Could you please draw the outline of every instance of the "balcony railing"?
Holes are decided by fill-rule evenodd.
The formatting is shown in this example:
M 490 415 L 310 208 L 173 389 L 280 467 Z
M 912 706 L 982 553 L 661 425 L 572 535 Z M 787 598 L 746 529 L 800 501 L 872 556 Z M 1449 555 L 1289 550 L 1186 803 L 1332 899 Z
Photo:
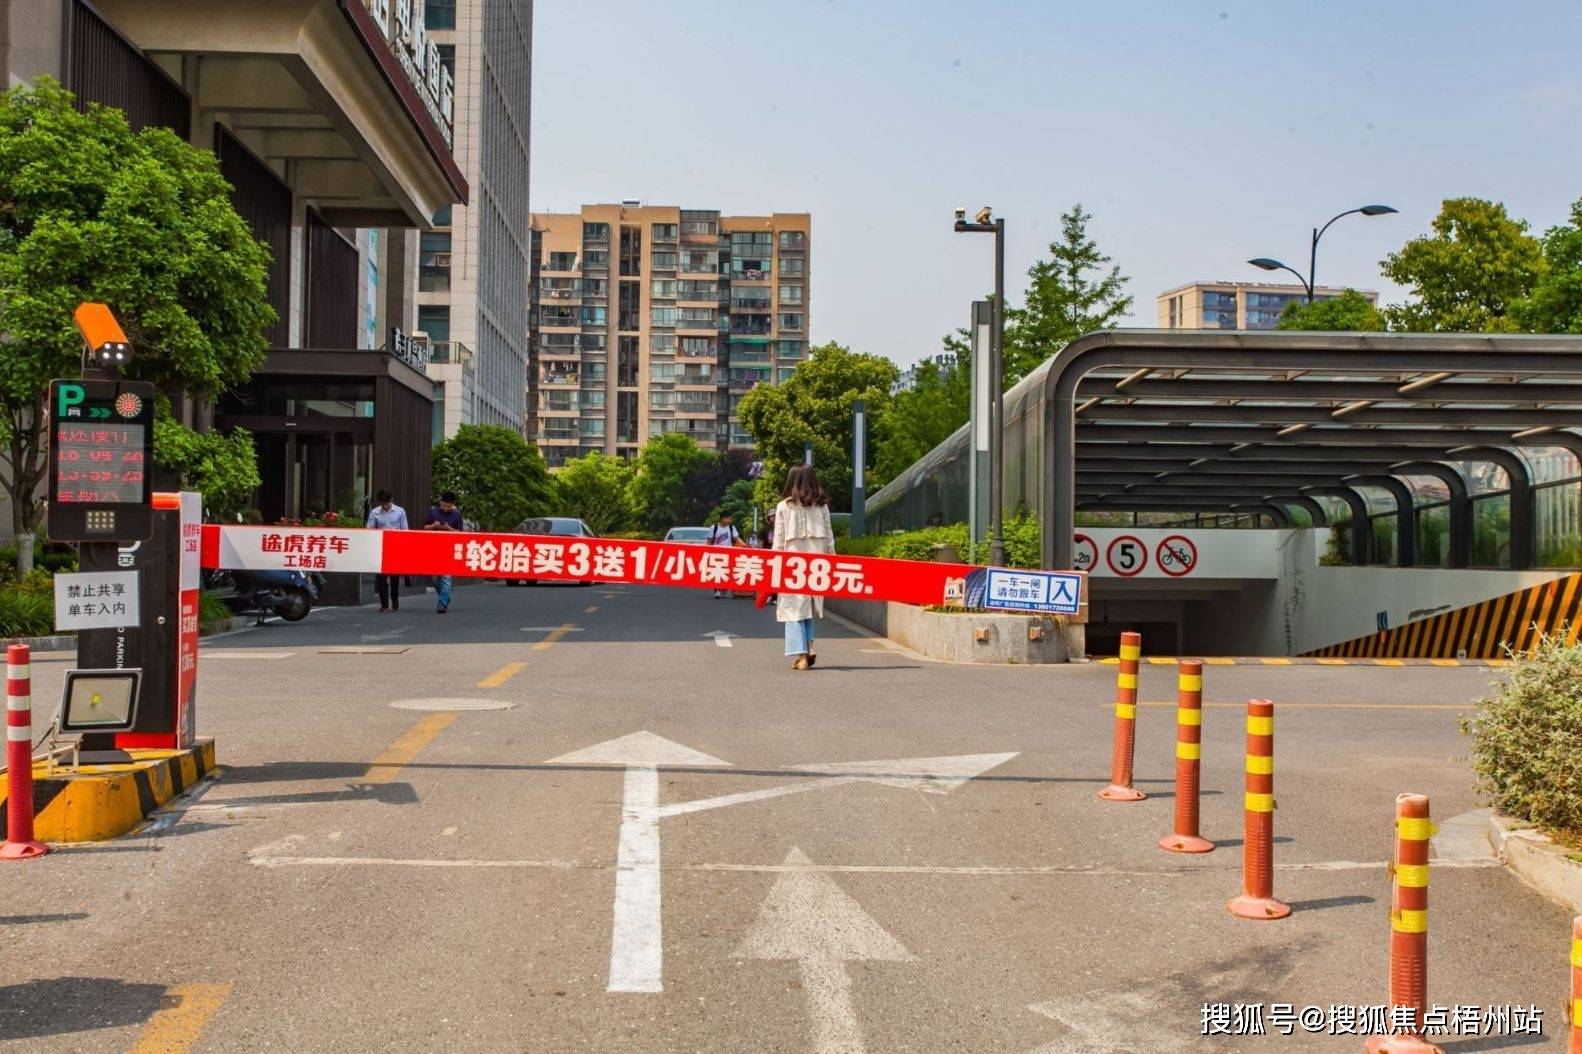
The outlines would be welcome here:
M 428 362 L 435 364 L 460 364 L 466 369 L 472 369 L 474 364 L 474 352 L 470 347 L 460 341 L 427 341 L 414 339 L 414 343 L 423 344 L 428 350 Z

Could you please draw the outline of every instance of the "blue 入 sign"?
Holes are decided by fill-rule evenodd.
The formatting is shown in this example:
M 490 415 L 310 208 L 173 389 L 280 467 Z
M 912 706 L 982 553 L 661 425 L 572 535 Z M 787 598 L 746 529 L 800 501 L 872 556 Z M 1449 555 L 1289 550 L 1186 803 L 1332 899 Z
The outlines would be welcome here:
M 991 609 L 1034 611 L 1056 614 L 1079 614 L 1082 600 L 1082 574 L 1067 572 L 1017 571 L 989 568 L 981 606 Z

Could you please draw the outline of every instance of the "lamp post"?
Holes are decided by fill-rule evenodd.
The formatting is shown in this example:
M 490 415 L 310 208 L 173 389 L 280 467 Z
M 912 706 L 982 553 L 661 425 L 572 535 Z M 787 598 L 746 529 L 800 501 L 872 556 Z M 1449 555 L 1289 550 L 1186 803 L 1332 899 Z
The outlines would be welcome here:
M 849 535 L 854 538 L 862 537 L 865 533 L 865 472 L 867 419 L 865 401 L 857 398 L 853 405 L 853 470 L 852 515 Z
M 1370 217 L 1396 213 L 1396 209 L 1387 205 L 1373 204 L 1345 211 L 1333 217 L 1321 227 L 1313 228 L 1310 250 L 1310 268 L 1306 276 L 1277 260 L 1270 258 L 1255 258 L 1248 261 L 1251 265 L 1267 271 L 1284 270 L 1294 274 L 1302 283 L 1306 292 L 1306 301 L 1310 304 L 1315 300 L 1316 278 L 1316 254 L 1319 241 L 1331 225 L 1339 219 L 1352 214 L 1359 214 Z
M 992 566 L 1003 566 L 1005 561 L 1003 543 L 1003 522 L 1002 426 L 1004 305 L 1004 246 L 1005 222 L 1003 218 L 994 218 L 990 207 L 985 206 L 975 214 L 973 222 L 967 222 L 965 208 L 956 208 L 955 232 L 992 233 L 995 239 L 995 282 L 989 352 L 989 471 L 990 515 L 988 563 Z

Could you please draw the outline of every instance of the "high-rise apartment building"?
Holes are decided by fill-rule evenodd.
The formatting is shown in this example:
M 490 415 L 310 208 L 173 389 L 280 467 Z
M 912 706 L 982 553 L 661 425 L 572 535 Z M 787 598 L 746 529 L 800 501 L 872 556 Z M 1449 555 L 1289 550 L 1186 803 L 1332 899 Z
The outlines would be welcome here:
M 533 215 L 534 367 L 528 392 L 535 405 L 537 443 L 551 467 L 586 451 L 633 457 L 650 437 L 680 431 L 710 450 L 752 446 L 736 415 L 740 397 L 756 385 L 787 380 L 808 348 L 810 215 L 778 212 L 767 216 L 723 216 L 717 211 L 628 203 L 586 206 L 578 213 Z
M 414 328 L 427 336 L 430 349 L 429 374 L 442 388 L 443 433 L 450 437 L 462 423 L 499 424 L 527 433 L 528 290 L 531 226 L 528 201 L 531 70 L 532 0 L 425 0 L 426 33 L 439 47 L 440 60 L 453 71 L 456 115 L 454 155 L 474 191 L 469 205 L 443 210 L 435 219 L 435 229 L 419 234 Z
M 1306 299 L 1306 290 L 1302 285 L 1253 282 L 1196 282 L 1161 293 L 1156 300 L 1157 324 L 1159 328 L 1252 330 L 1277 328 L 1280 317 L 1288 305 Z M 1345 288 L 1319 287 L 1315 291 L 1315 300 L 1334 299 L 1344 293 Z M 1377 291 L 1359 290 L 1372 303 L 1378 303 Z

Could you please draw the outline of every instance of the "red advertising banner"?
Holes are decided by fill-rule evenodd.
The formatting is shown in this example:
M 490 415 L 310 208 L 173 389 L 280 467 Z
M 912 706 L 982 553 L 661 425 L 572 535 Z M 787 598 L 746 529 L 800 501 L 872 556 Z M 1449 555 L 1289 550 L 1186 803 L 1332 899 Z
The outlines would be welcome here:
M 336 528 L 204 525 L 201 563 L 208 568 L 397 574 L 645 584 L 758 593 L 798 593 L 840 598 L 932 605 L 961 602 L 968 594 L 969 577 L 980 587 L 984 569 L 968 565 L 619 539 L 587 539 L 471 532 L 388 531 Z

